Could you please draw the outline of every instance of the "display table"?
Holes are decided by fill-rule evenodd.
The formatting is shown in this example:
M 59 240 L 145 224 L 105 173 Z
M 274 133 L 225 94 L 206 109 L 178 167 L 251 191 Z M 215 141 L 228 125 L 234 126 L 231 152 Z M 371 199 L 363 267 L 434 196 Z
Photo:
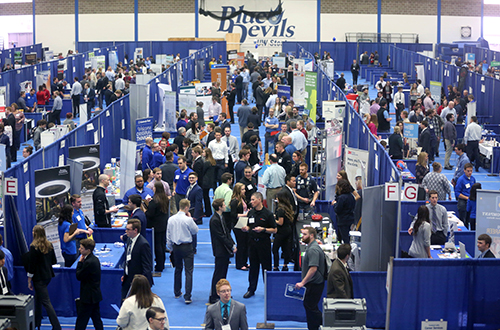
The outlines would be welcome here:
M 443 251 L 444 246 L 431 246 L 431 250 L 430 250 L 432 258 L 435 259 L 460 259 L 460 257 L 459 246 L 456 246 L 456 252 L 451 253 Z M 469 253 L 466 252 L 466 258 L 472 258 Z
M 114 245 L 114 243 L 96 243 L 94 251 L 94 255 L 98 257 L 101 264 L 101 268 L 110 268 L 108 269 L 117 268 L 122 268 L 122 263 L 124 260 L 124 248 L 123 244 L 119 247 Z M 77 260 L 72 266 L 71 268 L 76 268 L 79 260 Z

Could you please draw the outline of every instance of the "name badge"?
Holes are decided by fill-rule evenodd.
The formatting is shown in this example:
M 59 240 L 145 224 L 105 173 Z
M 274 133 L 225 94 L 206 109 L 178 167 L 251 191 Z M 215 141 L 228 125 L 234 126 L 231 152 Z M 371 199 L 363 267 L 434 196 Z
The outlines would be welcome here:
M 76 219 L 79 221 L 81 221 L 81 216 L 79 215 L 77 215 Z
M 131 260 L 131 254 L 129 256 L 128 254 L 126 260 L 127 262 Z
M 231 330 L 231 328 L 229 324 L 225 324 L 227 325 L 222 325 L 222 330 Z
M 470 188 L 470 184 L 468 183 L 464 186 L 468 189 Z
M 249 218 L 248 221 L 249 224 L 254 224 L 255 223 L 255 219 L 252 217 L 253 218 Z
M 278 163 L 282 163 L 282 159 L 280 159 L 279 158 Z
M 248 190 L 253 190 L 253 187 L 250 183 L 247 187 Z
M 3 295 L 6 295 L 8 293 L 8 289 L 6 285 L 4 288 L 3 286 L 3 290 L 1 291 L 3 291 Z
M 179 180 L 179 177 L 181 176 L 177 175 L 175 177 L 176 180 Z

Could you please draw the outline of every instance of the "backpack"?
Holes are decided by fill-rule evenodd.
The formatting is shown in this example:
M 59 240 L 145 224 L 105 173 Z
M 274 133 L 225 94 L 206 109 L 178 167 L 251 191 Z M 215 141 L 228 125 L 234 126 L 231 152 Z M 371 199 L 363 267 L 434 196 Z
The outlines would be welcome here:
M 332 265 L 332 261 L 324 252 L 324 259 L 325 271 L 323 275 L 324 280 L 327 280 L 330 269 Z

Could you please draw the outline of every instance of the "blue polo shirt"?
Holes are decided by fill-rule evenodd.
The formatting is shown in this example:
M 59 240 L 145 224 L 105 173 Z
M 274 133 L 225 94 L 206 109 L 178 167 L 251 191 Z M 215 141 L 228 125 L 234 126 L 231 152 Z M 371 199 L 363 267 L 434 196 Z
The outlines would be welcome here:
M 26 96 L 26 106 L 29 107 L 33 107 L 35 102 L 37 101 L 36 94 L 32 95 L 29 92 Z
M 183 172 L 179 169 L 176 170 L 174 174 L 174 181 L 176 184 L 176 193 L 181 195 L 185 195 L 190 185 L 188 178 L 189 174 L 194 171 L 193 170 L 189 168 L 185 168 L 187 169 Z
M 143 200 L 146 199 L 147 195 L 150 195 L 148 196 L 153 197 L 154 193 L 151 189 L 146 187 L 147 184 L 149 184 L 149 183 L 145 183 L 143 187 L 143 188 L 142 192 L 139 192 L 139 191 L 135 186 L 127 191 L 124 195 L 122 199 L 122 203 L 125 205 L 128 204 L 129 196 L 136 194 L 140 195 Z
M 272 117 L 266 117 L 265 122 L 266 124 L 271 125 L 280 125 L 279 124 L 279 120 L 275 117 L 271 118 Z M 266 133 L 270 133 L 275 131 L 278 130 L 279 130 L 279 126 L 275 129 L 269 128 L 266 127 Z
M 285 147 L 285 151 L 291 156 L 297 149 L 296 148 L 293 144 L 289 144 L 289 145 Z
M 457 202 L 459 199 L 459 195 L 461 194 L 468 197 L 470 194 L 470 190 L 473 184 L 476 183 L 476 180 L 472 175 L 469 179 L 464 173 L 458 180 L 455 187 L 454 192 L 455 190 L 455 195 Z
M 85 223 L 85 219 L 84 214 L 81 209 L 79 210 L 74 210 L 73 216 L 72 219 L 73 223 L 77 223 L 78 225 L 78 229 L 82 229 L 86 231 L 87 227 Z M 79 239 L 84 239 L 86 238 L 86 234 L 84 233 L 76 236 L 75 237 Z
M 64 239 L 64 235 L 65 233 L 69 233 L 70 223 L 64 220 L 63 224 L 58 226 L 59 235 L 60 239 L 61 247 L 62 252 L 71 255 L 75 255 L 77 252 L 76 246 L 76 242 L 75 240 L 71 240 L 65 244 Z

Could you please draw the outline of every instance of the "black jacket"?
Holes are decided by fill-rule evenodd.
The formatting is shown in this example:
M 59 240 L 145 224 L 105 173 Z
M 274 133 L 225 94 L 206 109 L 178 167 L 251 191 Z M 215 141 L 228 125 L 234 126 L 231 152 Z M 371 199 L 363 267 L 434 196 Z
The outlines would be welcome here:
M 185 137 L 186 136 L 180 135 L 179 135 L 174 138 L 174 144 L 176 144 L 178 146 L 179 150 L 178 154 L 181 155 L 185 154 L 184 153 L 184 151 L 183 144 L 182 143 Z
M 94 216 L 95 222 L 98 227 L 111 227 L 111 214 L 104 212 L 109 209 L 109 205 L 104 188 L 100 186 L 97 186 L 93 193 Z
M 432 151 L 431 140 L 431 134 L 429 128 L 427 128 L 421 132 L 418 141 L 418 145 L 423 148 L 422 149 L 421 151 L 427 152 L 430 156 L 431 149 Z
M 235 80 L 236 88 L 237 89 L 242 89 L 243 87 L 243 77 L 240 75 L 238 75 Z
M 251 196 L 253 193 L 257 192 L 257 185 L 256 180 L 253 176 L 250 182 L 246 177 L 243 177 L 239 182 L 244 184 L 245 186 L 245 199 L 246 201 L 250 201 Z M 249 188 L 250 184 L 252 189 Z
M 289 155 L 287 151 L 283 151 L 280 155 L 280 153 L 276 153 L 276 154 L 278 157 L 278 164 L 284 168 L 287 174 L 291 172 L 292 168 L 292 160 L 291 155 Z
M 404 148 L 403 140 L 400 134 L 393 133 L 389 138 L 389 155 L 390 155 L 392 159 L 402 159 L 403 157 L 403 146 Z
M 153 269 L 152 253 L 150 244 L 143 235 L 139 235 L 133 247 L 131 254 L 131 259 L 128 264 L 128 275 L 125 275 L 125 268 L 124 271 L 124 279 L 123 283 L 130 282 L 125 280 L 128 278 L 132 278 L 133 280 L 134 275 L 139 274 L 143 275 L 147 278 L 151 285 L 153 285 L 152 271 Z M 125 250 L 126 252 L 127 247 L 126 245 Z
M 209 224 L 211 240 L 213 253 L 214 257 L 227 257 L 229 258 L 232 254 L 233 246 L 235 245 L 231 235 L 230 229 L 226 227 L 226 226 L 220 215 L 216 211 L 211 219 Z
M 160 166 L 160 168 L 162 171 L 162 180 L 168 183 L 170 188 L 173 188 L 173 182 L 176 170 L 179 169 L 178 165 L 177 165 L 172 162 L 166 162 L 166 163 Z
M 140 220 L 141 224 L 141 229 L 140 233 L 143 235 L 147 234 L 146 233 L 147 223 L 147 219 L 145 214 L 140 208 L 136 210 L 130 217 L 131 218 Z
M 193 171 L 197 173 L 198 175 L 198 181 L 200 184 L 203 180 L 203 169 L 204 161 L 202 157 L 200 156 L 194 161 L 192 167 Z
M 87 304 L 95 304 L 102 301 L 102 295 L 100 287 L 101 277 L 101 269 L 99 259 L 91 252 L 83 261 L 79 261 L 77 265 L 76 276 L 77 280 L 81 281 L 80 290 L 80 302 Z
M 42 281 L 49 280 L 54 276 L 54 272 L 52 266 L 57 263 L 57 261 L 54 250 L 52 246 L 48 253 L 44 254 L 38 249 L 30 245 L 29 255 L 29 259 L 28 263 L 27 272 L 33 274 L 33 281 Z
M 350 225 L 354 223 L 354 217 L 355 199 L 351 192 L 350 193 L 342 194 L 336 197 L 336 202 L 334 205 L 334 210 L 336 214 L 337 220 L 337 225 Z
M 162 232 L 166 232 L 168 217 L 168 213 L 163 213 L 159 204 L 152 199 L 148 206 L 148 210 L 146 211 L 147 223 L 147 228 L 155 228 L 155 231 Z
M 216 166 L 211 164 L 209 161 L 205 161 L 203 165 L 203 181 L 201 185 L 202 189 L 208 189 L 213 188 L 214 190 L 216 186 L 215 181 L 215 170 Z
M 298 214 L 298 208 L 296 204 L 295 205 L 295 200 L 293 195 L 289 188 L 286 186 L 284 186 L 281 191 L 285 193 L 287 197 L 289 202 L 292 207 L 295 214 Z M 298 199 L 297 202 L 298 204 Z

